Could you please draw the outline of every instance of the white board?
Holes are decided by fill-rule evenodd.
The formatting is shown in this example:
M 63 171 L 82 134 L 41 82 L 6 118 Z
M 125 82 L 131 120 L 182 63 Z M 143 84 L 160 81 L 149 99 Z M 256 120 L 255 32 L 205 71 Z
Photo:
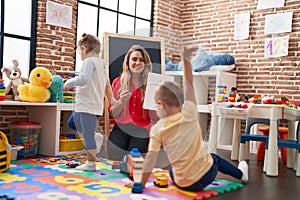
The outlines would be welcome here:
M 148 79 L 146 89 L 144 102 L 143 107 L 144 109 L 155 110 L 156 110 L 156 104 L 154 99 L 155 95 L 155 93 L 159 85 L 165 81 L 169 81 L 174 82 L 174 78 L 173 76 L 169 76 L 156 73 L 149 73 L 148 75 Z

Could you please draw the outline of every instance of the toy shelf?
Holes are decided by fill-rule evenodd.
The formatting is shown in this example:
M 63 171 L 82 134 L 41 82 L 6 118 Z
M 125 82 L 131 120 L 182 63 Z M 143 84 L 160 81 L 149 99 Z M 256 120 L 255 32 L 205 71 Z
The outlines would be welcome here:
M 84 151 L 59 151 L 59 141 L 60 133 L 65 130 L 71 131 L 67 125 L 67 120 L 73 111 L 73 104 L 67 103 L 33 103 L 29 102 L 9 101 L 0 101 L 0 110 L 4 106 L 24 106 L 28 107 L 28 120 L 31 121 L 39 122 L 42 127 L 40 131 L 38 153 L 44 155 L 50 156 L 54 156 L 63 154 L 80 153 Z
M 220 85 L 226 86 L 229 91 L 232 87 L 236 87 L 236 82 L 237 74 L 232 73 L 225 71 L 203 71 L 201 72 L 193 72 L 195 93 L 197 101 L 198 106 L 199 118 L 199 122 L 202 128 L 203 137 L 207 141 L 209 137 L 209 131 L 208 129 L 210 122 L 211 105 L 208 105 L 218 100 L 219 92 L 217 86 Z M 220 118 L 218 127 L 222 127 L 218 130 L 219 134 L 218 147 L 224 149 L 231 148 L 231 143 L 233 123 L 232 120 L 224 119 Z M 183 71 L 166 71 L 164 75 L 174 76 L 176 83 L 182 84 Z

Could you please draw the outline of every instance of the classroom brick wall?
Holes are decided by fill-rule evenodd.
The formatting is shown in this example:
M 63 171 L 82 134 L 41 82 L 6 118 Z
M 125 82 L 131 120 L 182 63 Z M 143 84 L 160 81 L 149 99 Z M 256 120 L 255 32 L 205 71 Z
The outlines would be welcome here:
M 171 61 L 176 63 L 180 61 L 180 55 L 178 49 L 178 44 L 180 44 L 183 35 L 181 30 L 182 24 L 181 18 L 183 6 L 183 1 L 179 0 L 171 0 L 173 1 L 165 0 L 156 0 L 154 4 L 154 8 L 153 37 L 163 38 L 165 46 L 166 52 L 165 50 L 166 55 Z
M 300 45 L 299 33 L 300 27 L 299 23 L 300 19 L 300 14 L 299 10 L 300 4 L 300 0 L 285 0 L 285 7 L 257 10 L 257 0 L 242 0 L 238 1 L 232 0 L 184 0 L 180 1 L 176 0 L 160 0 L 155 2 L 154 35 L 165 38 L 165 45 L 168 58 L 174 62 L 179 62 L 179 57 L 178 44 L 181 42 L 185 44 L 201 44 L 208 51 L 230 54 L 234 56 L 236 61 L 235 68 L 232 72 L 237 74 L 237 86 L 240 96 L 246 96 L 253 97 L 254 95 L 265 96 L 273 96 L 279 99 L 282 95 L 286 95 L 291 99 L 300 100 L 300 94 L 299 90 L 300 84 L 300 61 L 299 57 L 300 53 L 299 47 Z M 264 39 L 272 37 L 271 35 L 264 35 L 264 25 L 265 15 L 280 13 L 293 11 L 292 32 L 290 33 L 275 34 L 276 37 L 289 35 L 289 51 L 288 56 L 277 58 L 264 58 Z M 249 39 L 238 41 L 234 41 L 234 14 L 250 12 L 250 35 Z M 174 33 L 179 34 L 174 37 Z
M 260 97 L 267 96 L 273 96 L 277 99 L 284 95 L 288 96 L 289 99 L 300 100 L 300 80 L 299 76 L 300 70 L 299 48 L 300 46 L 299 31 L 300 11 L 300 0 L 285 0 L 285 7 L 256 10 L 258 0 L 242 0 L 238 1 L 232 0 L 159 0 L 155 1 L 154 16 L 154 36 L 161 37 L 165 39 L 166 56 L 174 63 L 178 63 L 180 59 L 178 44 L 196 45 L 200 44 L 208 51 L 230 54 L 234 56 L 236 61 L 235 68 L 231 72 L 237 74 L 237 84 L 238 92 L 241 97 L 259 95 Z M 277 37 L 289 35 L 289 51 L 288 56 L 277 58 L 264 58 L 264 39 L 272 37 L 271 35 L 264 35 L 264 25 L 265 15 L 287 12 L 293 11 L 292 32 L 273 35 Z M 234 41 L 234 14 L 250 12 L 250 22 L 249 39 L 238 41 Z M 208 98 L 207 102 L 210 103 L 214 100 L 215 92 L 215 79 L 210 77 L 208 87 Z M 283 120 L 280 126 L 286 126 L 287 122 Z M 242 124 L 242 131 L 246 127 Z M 207 134 L 209 130 L 209 121 L 208 125 Z
M 75 57 L 76 38 L 77 2 L 76 0 L 64 0 L 63 2 L 60 0 L 52 0 L 52 2 L 63 3 L 68 6 L 72 6 L 73 10 L 72 15 L 72 28 L 70 29 L 47 24 L 46 23 L 46 10 L 47 0 L 39 0 L 38 3 L 37 33 L 36 56 L 36 66 L 44 67 L 48 68 L 52 70 L 62 70 L 73 71 L 75 64 Z

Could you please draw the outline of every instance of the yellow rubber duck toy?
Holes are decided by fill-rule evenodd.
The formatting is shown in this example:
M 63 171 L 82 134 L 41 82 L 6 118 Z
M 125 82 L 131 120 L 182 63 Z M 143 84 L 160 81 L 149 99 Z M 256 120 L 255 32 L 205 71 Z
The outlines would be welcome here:
M 50 71 L 47 68 L 43 67 L 36 67 L 31 71 L 29 79 L 30 84 L 20 85 L 18 86 L 17 90 L 18 90 L 21 101 L 30 102 L 46 102 L 50 97 L 50 93 L 48 89 L 46 89 L 50 87 L 52 80 L 52 75 Z

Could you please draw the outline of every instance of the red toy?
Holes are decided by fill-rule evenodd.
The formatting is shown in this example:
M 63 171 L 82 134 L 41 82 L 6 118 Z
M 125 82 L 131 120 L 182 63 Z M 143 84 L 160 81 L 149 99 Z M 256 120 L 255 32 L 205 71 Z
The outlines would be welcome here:
M 0 76 L 0 101 L 2 101 L 6 99 L 5 90 L 4 81 Z
M 74 162 L 68 162 L 70 163 L 66 163 L 66 166 L 70 168 L 75 168 L 80 165 L 80 163 Z

